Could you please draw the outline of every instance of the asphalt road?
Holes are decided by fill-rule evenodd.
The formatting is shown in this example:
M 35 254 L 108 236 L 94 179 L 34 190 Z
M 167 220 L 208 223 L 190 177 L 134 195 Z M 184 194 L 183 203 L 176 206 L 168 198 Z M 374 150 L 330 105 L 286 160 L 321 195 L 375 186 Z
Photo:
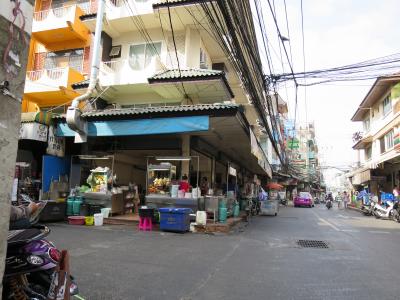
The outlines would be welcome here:
M 360 299 L 367 300 L 400 299 L 400 225 L 395 222 L 366 217 L 357 212 L 333 209 L 329 211 L 322 205 L 314 208 L 282 208 L 277 217 L 255 217 L 245 226 L 228 235 L 178 234 L 158 232 L 138 232 L 135 228 L 116 226 L 91 228 L 61 224 L 51 225 L 51 239 L 61 248 L 68 248 L 71 252 L 72 270 L 78 281 L 83 299 L 292 299 Z M 301 239 L 327 241 L 329 249 L 300 248 L 296 241 Z

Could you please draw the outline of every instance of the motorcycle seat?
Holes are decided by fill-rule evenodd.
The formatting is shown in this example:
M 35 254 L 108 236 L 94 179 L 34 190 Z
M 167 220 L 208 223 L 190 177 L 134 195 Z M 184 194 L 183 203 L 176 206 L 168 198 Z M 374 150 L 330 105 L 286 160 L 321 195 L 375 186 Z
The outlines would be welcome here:
M 7 241 L 9 246 L 12 246 L 27 243 L 31 241 L 36 240 L 42 238 L 48 234 L 49 230 L 47 227 L 43 226 L 43 227 L 32 228 L 19 230 L 11 230 L 9 231 Z

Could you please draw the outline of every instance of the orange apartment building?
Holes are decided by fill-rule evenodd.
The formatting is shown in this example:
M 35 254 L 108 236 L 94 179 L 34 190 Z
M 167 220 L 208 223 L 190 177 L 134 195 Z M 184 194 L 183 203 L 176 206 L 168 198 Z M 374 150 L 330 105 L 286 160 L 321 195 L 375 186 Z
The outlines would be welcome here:
M 22 113 L 52 110 L 62 113 L 72 100 L 79 94 L 70 86 L 87 78 L 90 67 L 90 50 L 92 35 L 88 27 L 81 21 L 80 16 L 95 10 L 96 2 L 89 2 L 57 0 L 36 0 L 32 28 L 32 37 L 30 45 L 24 94 L 22 105 Z

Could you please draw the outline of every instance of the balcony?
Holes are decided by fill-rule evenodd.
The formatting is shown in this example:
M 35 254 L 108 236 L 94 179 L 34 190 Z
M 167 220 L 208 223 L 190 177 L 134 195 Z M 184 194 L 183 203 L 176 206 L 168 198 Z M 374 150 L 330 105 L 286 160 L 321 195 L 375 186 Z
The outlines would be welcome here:
M 156 14 L 153 9 L 153 3 L 161 2 L 158 0 L 150 0 L 146 1 L 134 0 L 106 0 L 106 10 L 105 8 L 107 22 L 104 23 L 103 30 L 112 37 L 119 37 L 123 33 L 137 30 L 135 23 L 137 21 L 133 21 L 132 17 L 140 16 L 140 21 L 147 29 L 155 29 L 160 27 L 160 23 L 159 19 L 155 17 Z M 89 12 L 87 16 L 84 17 L 84 22 L 91 31 L 94 31 L 96 22 L 96 17 Z M 173 20 L 174 29 L 179 30 L 183 29 L 179 27 L 182 23 L 176 23 Z M 91 5 L 93 13 L 93 7 L 97 7 L 96 3 Z
M 36 12 L 34 14 L 32 28 L 32 36 L 45 45 L 47 49 L 52 49 L 55 45 L 66 42 L 77 41 L 77 47 L 85 45 L 90 38 L 89 30 L 79 17 L 84 14 L 84 13 L 83 9 L 88 9 L 90 10 L 90 6 L 84 6 L 82 8 L 77 5 L 73 5 Z
M 41 106 L 51 106 L 64 104 L 78 95 L 80 95 L 71 88 L 72 84 L 83 80 L 84 76 L 76 70 L 69 67 L 60 67 L 62 68 L 45 69 L 34 71 L 28 71 L 26 77 L 24 95 L 30 100 Z
M 162 65 L 159 59 L 155 58 L 143 69 L 139 70 L 135 69 L 131 60 L 127 59 L 119 60 L 115 60 L 107 62 L 102 62 L 100 69 L 100 81 L 103 86 L 125 85 L 140 84 L 148 84 L 148 78 L 154 75 L 162 70 Z

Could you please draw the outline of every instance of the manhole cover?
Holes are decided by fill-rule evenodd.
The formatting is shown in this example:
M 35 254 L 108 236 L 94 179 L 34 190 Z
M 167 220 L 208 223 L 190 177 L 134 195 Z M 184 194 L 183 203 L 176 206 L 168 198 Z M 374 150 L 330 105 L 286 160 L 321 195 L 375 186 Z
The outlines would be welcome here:
M 329 247 L 328 243 L 324 241 L 314 240 L 298 240 L 297 243 L 300 247 L 307 248 L 329 248 Z

